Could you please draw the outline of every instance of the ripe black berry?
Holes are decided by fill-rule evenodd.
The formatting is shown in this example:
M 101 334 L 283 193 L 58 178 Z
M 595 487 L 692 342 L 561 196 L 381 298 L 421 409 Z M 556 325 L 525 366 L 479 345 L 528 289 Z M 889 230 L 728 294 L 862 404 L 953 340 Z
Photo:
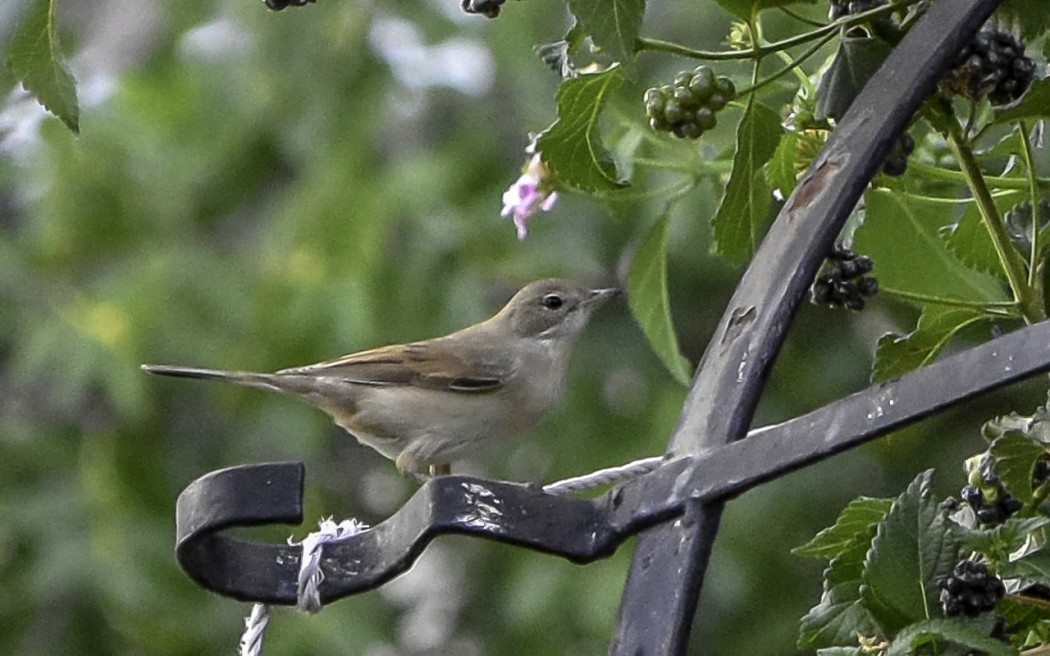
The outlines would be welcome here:
M 956 565 L 951 576 L 940 583 L 940 599 L 944 614 L 949 617 L 963 615 L 974 617 L 984 612 L 991 611 L 1005 594 L 1005 587 L 1001 579 L 991 574 L 985 564 L 969 560 L 963 560 Z
M 264 0 L 267 7 L 273 11 L 280 11 L 290 6 L 306 6 L 307 4 L 311 4 L 316 0 Z
M 993 28 L 985 28 L 966 46 L 956 55 L 951 72 L 941 81 L 942 89 L 973 100 L 979 100 L 987 96 L 992 105 L 1007 105 L 1019 99 L 1028 89 L 1034 77 L 1036 68 L 1035 62 L 1024 54 L 1024 45 L 1009 32 Z
M 900 176 L 904 174 L 907 168 L 907 158 L 914 151 L 915 143 L 913 138 L 905 132 L 892 146 L 883 165 L 882 170 L 885 174 L 892 176 Z
M 690 71 L 681 71 L 674 77 L 674 84 L 648 89 L 644 97 L 646 111 L 651 127 L 655 130 L 669 132 L 680 138 L 698 138 L 706 131 L 714 128 L 717 124 L 716 112 L 722 110 L 735 95 L 735 87 L 728 78 L 715 76 L 714 72 L 706 66 L 701 65 Z

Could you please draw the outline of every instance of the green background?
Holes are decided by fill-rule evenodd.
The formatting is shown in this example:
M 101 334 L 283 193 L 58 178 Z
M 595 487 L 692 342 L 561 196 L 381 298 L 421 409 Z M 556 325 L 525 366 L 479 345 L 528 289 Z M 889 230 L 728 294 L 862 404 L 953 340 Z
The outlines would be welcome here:
M 559 38 L 571 23 L 563 7 L 538 0 L 508 2 L 498 21 L 460 15 L 456 0 L 375 3 L 326 1 L 274 15 L 259 2 L 161 2 L 57 3 L 83 106 L 79 138 L 1 78 L 7 97 L 0 112 L 0 652 L 26 654 L 232 654 L 249 606 L 202 591 L 180 572 L 173 558 L 175 498 L 190 481 L 212 470 L 241 463 L 296 460 L 307 465 L 307 525 L 256 531 L 265 540 L 304 536 L 323 515 L 379 523 L 413 492 L 387 461 L 348 438 L 315 409 L 255 390 L 147 377 L 137 367 L 145 362 L 266 370 L 304 364 L 372 346 L 439 335 L 485 318 L 527 281 L 554 275 L 621 284 L 635 249 L 661 213 L 661 175 L 638 172 L 626 199 L 609 205 L 566 193 L 554 211 L 532 220 L 530 237 L 519 243 L 510 220 L 499 218 L 501 192 L 518 176 L 528 137 L 552 123 L 558 78 L 531 53 L 534 45 Z M 607 650 L 633 542 L 607 561 L 581 566 L 511 547 L 448 537 L 433 544 L 412 572 L 382 589 L 334 603 L 314 618 L 279 610 L 267 637 L 266 654 L 597 654 Z M 896 496 L 920 470 L 937 465 L 936 489 L 947 495 L 962 486 L 961 459 L 984 448 L 977 431 L 982 420 L 1013 410 L 1028 413 L 1040 400 L 1039 384 L 1009 390 L 751 492 L 728 505 L 693 636 L 696 654 L 793 654 L 797 620 L 820 596 L 820 564 L 790 554 L 856 495 Z M 504 479 L 547 482 L 662 452 L 686 394 L 662 368 L 621 300 L 601 309 L 577 350 L 563 407 L 528 440 L 499 447 L 461 470 Z M 907 308 L 878 299 L 861 315 L 804 306 L 773 373 L 755 425 L 783 420 L 865 386 L 877 336 L 915 321 Z M 698 361 L 741 271 L 710 254 L 710 222 L 722 188 L 702 182 L 674 210 L 670 231 L 669 273 L 672 310 L 686 356 Z M 650 6 L 645 33 L 699 47 L 718 48 L 730 18 L 712 2 Z M 615 93 L 613 120 L 643 121 L 642 92 L 694 63 L 649 54 L 640 60 L 639 79 Z M 707 160 L 731 147 L 738 110 L 728 110 L 725 124 L 699 142 L 674 146 Z M 480 93 L 431 83 L 461 66 Z M 8 0 L 0 14 L 0 44 L 6 43 L 21 4 Z M 744 69 L 727 64 L 718 69 L 743 80 Z

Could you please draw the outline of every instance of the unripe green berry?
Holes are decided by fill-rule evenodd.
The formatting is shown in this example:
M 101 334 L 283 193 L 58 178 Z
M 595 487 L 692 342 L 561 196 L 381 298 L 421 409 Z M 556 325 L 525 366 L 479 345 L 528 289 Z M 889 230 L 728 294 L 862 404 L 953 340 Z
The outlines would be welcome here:
M 684 109 L 678 101 L 672 99 L 667 102 L 664 109 L 664 117 L 666 121 L 672 124 L 678 123 L 683 120 L 685 113 Z
M 710 85 L 713 85 L 715 81 L 715 75 L 711 68 L 705 65 L 700 65 L 692 70 L 692 76 L 695 80 L 698 78 Z
M 661 95 L 657 94 L 656 96 L 646 101 L 646 113 L 651 118 L 663 116 L 667 100 Z
M 708 100 L 715 89 L 714 85 L 708 80 L 708 76 L 694 75 L 689 84 L 689 88 L 697 100 L 702 103 Z
M 695 111 L 695 119 L 697 124 L 704 130 L 709 130 L 714 128 L 717 124 L 717 120 L 714 112 L 708 107 L 701 107 Z
M 689 71 L 681 71 L 675 75 L 674 82 L 675 86 L 680 87 L 684 87 L 688 85 L 692 75 Z
M 643 101 L 647 104 L 658 98 L 663 98 L 663 97 L 659 89 L 655 88 L 650 88 L 645 91 L 645 93 L 643 97 Z
M 727 102 L 726 97 L 716 92 L 711 95 L 707 101 L 707 106 L 714 111 L 720 111 L 726 106 Z
M 674 99 L 680 103 L 684 107 L 695 106 L 698 104 L 695 97 L 687 87 L 676 87 L 674 94 Z
M 719 77 L 715 84 L 715 88 L 718 93 L 726 99 L 732 99 L 736 94 L 735 86 L 729 78 L 725 77 Z
M 667 122 L 664 118 L 660 117 L 651 117 L 649 122 L 650 126 L 653 130 L 665 132 L 671 130 L 671 124 Z
M 704 130 L 694 121 L 686 121 L 676 127 L 676 133 L 680 132 L 683 137 L 695 139 L 700 137 Z

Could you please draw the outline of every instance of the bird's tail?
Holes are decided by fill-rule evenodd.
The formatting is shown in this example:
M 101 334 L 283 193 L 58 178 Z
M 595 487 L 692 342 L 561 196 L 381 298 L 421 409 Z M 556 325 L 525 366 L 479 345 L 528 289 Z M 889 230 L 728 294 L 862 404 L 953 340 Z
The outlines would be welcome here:
M 226 371 L 200 368 L 160 365 L 142 364 L 141 369 L 149 373 L 157 375 L 195 379 L 216 380 L 276 391 L 288 391 L 286 385 L 279 384 L 274 375 L 250 372 Z

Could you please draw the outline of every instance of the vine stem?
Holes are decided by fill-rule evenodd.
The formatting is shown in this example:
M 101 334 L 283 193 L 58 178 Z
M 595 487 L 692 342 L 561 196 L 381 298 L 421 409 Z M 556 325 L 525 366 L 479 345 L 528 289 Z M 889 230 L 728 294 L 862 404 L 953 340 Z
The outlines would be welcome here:
M 1045 309 L 1041 298 L 1029 284 L 1024 269 L 1024 262 L 1017 250 L 1013 248 L 1010 238 L 996 208 L 992 195 L 975 156 L 950 106 L 945 102 L 941 102 L 935 120 L 947 133 L 949 144 L 961 166 L 972 194 L 976 200 L 985 226 L 988 231 L 1014 296 L 1018 300 L 1023 316 L 1028 323 L 1036 323 L 1045 317 Z
M 752 93 L 792 71 L 817 52 L 826 44 L 834 38 L 835 34 L 833 33 L 820 39 L 803 53 L 773 74 L 765 78 L 738 92 L 737 96 L 743 96 Z
M 888 3 L 868 11 L 844 17 L 813 30 L 769 44 L 753 43 L 752 47 L 746 50 L 712 51 L 697 50 L 675 43 L 652 38 L 640 37 L 635 40 L 635 52 L 654 51 L 665 52 L 689 58 L 713 61 L 720 61 L 750 59 L 760 59 L 768 55 L 795 47 L 837 32 L 841 29 L 846 29 L 869 22 L 873 19 L 894 13 L 921 0 L 906 0 L 902 2 Z
M 931 179 L 947 182 L 967 184 L 969 179 L 965 174 L 959 171 L 948 169 L 918 161 L 909 161 L 908 166 L 910 171 L 924 176 Z M 990 185 L 1000 189 L 1028 191 L 1034 183 L 1036 189 L 1050 192 L 1050 179 L 1043 178 L 1025 179 L 1015 177 L 985 176 L 985 181 Z
M 1027 173 L 1027 179 L 1032 206 L 1032 231 L 1030 239 L 1031 249 L 1030 247 L 1028 274 L 1028 283 L 1038 294 L 1042 299 L 1042 278 L 1038 275 L 1041 268 L 1039 259 L 1042 247 L 1041 240 L 1041 227 L 1039 182 L 1035 168 L 1033 151 L 1028 131 L 1028 124 L 1024 121 L 1020 121 L 1018 126 Z
M 936 203 L 954 205 L 962 205 L 976 202 L 976 199 L 972 197 L 950 197 L 932 196 L 896 189 L 886 186 L 879 186 L 875 187 L 889 193 L 904 196 L 928 203 Z M 992 192 L 993 199 L 1004 198 L 1021 193 L 1017 190 L 1005 190 Z
M 1000 317 L 1004 316 L 1019 317 L 1019 304 L 1015 301 L 995 302 L 971 301 L 934 296 L 890 288 L 880 286 L 879 294 L 889 296 L 903 300 L 924 304 L 928 304 L 967 308 L 979 310 L 991 316 Z

